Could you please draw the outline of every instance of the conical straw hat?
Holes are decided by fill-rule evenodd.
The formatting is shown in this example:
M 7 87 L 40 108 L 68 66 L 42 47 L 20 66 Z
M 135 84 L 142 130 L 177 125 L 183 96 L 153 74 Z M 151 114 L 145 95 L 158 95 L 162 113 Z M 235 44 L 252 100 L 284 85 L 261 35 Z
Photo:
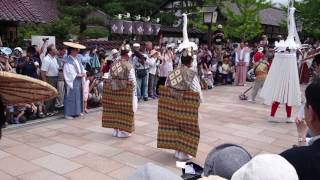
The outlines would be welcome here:
M 54 87 L 47 83 L 43 81 L 26 76 L 21 75 L 8 72 L 0 71 L 0 96 L 2 96 L 4 104 L 11 105 L 11 104 L 24 103 L 29 103 L 39 101 L 43 101 L 51 99 L 57 96 L 58 95 L 57 91 Z
M 77 43 L 71 42 L 63 42 L 64 45 L 70 47 L 77 49 L 85 49 L 87 48 L 83 45 Z

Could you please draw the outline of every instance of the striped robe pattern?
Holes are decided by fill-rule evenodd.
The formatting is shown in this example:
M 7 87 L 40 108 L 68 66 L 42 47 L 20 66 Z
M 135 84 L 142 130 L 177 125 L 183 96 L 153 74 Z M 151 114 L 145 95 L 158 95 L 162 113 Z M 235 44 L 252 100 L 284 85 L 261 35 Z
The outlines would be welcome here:
M 199 93 L 190 90 L 190 91 L 177 92 L 177 94 L 181 94 L 181 96 L 177 98 L 174 92 L 174 90 L 168 87 L 160 86 L 160 95 L 158 113 L 158 123 L 159 121 L 157 140 L 157 147 L 160 148 L 171 149 L 183 152 L 191 155 L 196 157 L 196 155 L 200 137 L 200 131 L 198 123 L 198 111 L 200 104 L 200 100 Z
M 109 79 L 104 81 L 103 103 L 103 104 L 102 127 L 109 128 L 120 129 L 118 130 L 125 131 L 131 133 L 134 131 L 134 122 L 133 101 L 132 103 L 133 95 L 133 86 L 132 82 L 128 82 L 127 88 L 118 90 L 112 90 L 111 85 L 112 81 Z

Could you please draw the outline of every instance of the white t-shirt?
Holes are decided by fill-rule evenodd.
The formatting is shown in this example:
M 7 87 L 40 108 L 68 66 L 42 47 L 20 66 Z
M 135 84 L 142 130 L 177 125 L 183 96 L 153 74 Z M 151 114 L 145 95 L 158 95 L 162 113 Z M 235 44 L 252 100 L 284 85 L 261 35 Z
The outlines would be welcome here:
M 45 56 L 42 62 L 41 71 L 45 71 L 46 72 L 46 76 L 50 77 L 54 77 L 58 76 L 59 68 L 59 66 L 57 62 L 57 59 L 48 54 L 49 55 Z
M 149 73 L 153 75 L 157 74 L 156 73 L 157 66 L 156 62 L 156 58 L 150 57 L 152 58 L 148 58 L 149 68 Z

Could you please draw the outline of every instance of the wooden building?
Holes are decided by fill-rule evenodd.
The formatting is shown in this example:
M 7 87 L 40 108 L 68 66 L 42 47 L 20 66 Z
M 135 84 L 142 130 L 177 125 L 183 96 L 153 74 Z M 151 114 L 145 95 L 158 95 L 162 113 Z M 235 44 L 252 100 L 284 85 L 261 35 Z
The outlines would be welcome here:
M 58 16 L 58 12 L 57 7 L 56 0 L 0 0 L 0 36 L 4 46 L 15 45 L 17 38 L 17 29 L 20 23 L 45 23 L 54 21 Z
M 286 22 L 286 12 L 281 9 L 275 7 L 271 7 L 263 10 L 259 12 L 261 23 L 263 30 L 263 34 L 267 35 L 270 40 L 275 39 L 279 35 L 286 36 L 288 30 L 281 25 Z M 168 11 L 175 12 L 175 15 L 179 16 L 183 12 L 194 12 L 191 10 L 195 10 L 196 7 L 200 7 L 204 4 L 202 0 L 193 0 L 195 1 L 187 0 L 167 0 L 156 10 L 152 14 L 153 16 L 157 16 L 163 11 Z M 236 14 L 241 14 L 236 4 L 232 2 L 228 1 L 222 1 L 222 7 L 215 7 L 218 12 L 218 24 L 222 24 L 226 21 L 226 17 L 224 15 L 227 9 L 231 10 Z M 181 24 L 181 22 L 172 26 L 176 26 Z

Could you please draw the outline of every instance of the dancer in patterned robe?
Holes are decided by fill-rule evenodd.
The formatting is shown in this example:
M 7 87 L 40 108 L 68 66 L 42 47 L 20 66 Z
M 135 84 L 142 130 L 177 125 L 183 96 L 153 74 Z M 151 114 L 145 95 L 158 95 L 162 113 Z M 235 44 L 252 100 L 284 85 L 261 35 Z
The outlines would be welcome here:
M 103 107 L 102 126 L 106 128 L 113 128 L 114 130 L 112 136 L 122 138 L 126 138 L 131 136 L 131 134 L 134 130 L 134 112 L 136 112 L 137 108 L 136 84 L 135 72 L 132 66 L 128 61 L 129 59 L 129 55 L 130 47 L 128 46 L 122 47 L 121 54 L 121 60 L 113 63 L 110 69 L 110 78 L 104 82 L 103 103 Z
M 158 111 L 158 119 L 159 123 L 158 132 L 158 140 L 157 147 L 160 148 L 171 149 L 176 150 L 175 157 L 180 160 L 188 160 L 196 156 L 198 144 L 199 144 L 200 133 L 198 121 L 198 109 L 202 99 L 201 87 L 196 72 L 191 70 L 192 64 L 192 55 L 187 55 L 183 54 L 181 58 L 182 65 L 169 74 L 165 87 L 160 87 L 160 97 Z M 183 50 L 186 52 L 189 50 Z

